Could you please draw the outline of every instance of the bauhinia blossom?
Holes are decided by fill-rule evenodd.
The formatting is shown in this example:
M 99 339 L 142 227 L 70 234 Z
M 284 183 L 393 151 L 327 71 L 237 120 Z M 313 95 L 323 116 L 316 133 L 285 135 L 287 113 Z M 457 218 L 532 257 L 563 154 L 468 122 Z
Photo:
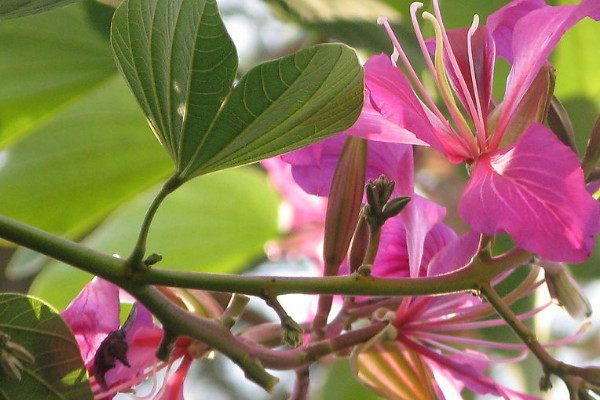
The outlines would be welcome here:
M 170 377 L 165 387 L 155 395 L 154 400 L 182 399 L 183 371 L 187 372 L 191 358 L 189 351 L 190 340 L 179 340 L 170 360 L 166 363 L 157 360 L 155 354 L 163 335 L 163 330 L 156 326 L 149 311 L 139 303 L 135 303 L 127 322 L 121 328 L 119 319 L 120 305 L 119 287 L 99 278 L 93 278 L 61 314 L 73 332 L 86 367 L 90 374 L 90 380 L 95 399 L 111 399 L 118 392 L 129 391 L 149 377 L 155 376 L 158 370 L 170 366 L 184 355 L 184 360 L 176 373 Z
M 526 0 L 514 1 L 488 18 L 488 26 L 480 26 L 476 15 L 470 28 L 446 31 L 441 16 L 438 1 L 433 0 L 435 15 L 424 13 L 423 17 L 434 26 L 435 40 L 424 41 L 416 15 L 422 3 L 412 3 L 411 14 L 417 38 L 426 61 L 450 117 L 449 122 L 427 92 L 387 22 L 382 20 L 394 44 L 395 51 L 391 59 L 384 55 L 373 56 L 366 64 L 366 98 L 363 113 L 354 127 L 348 133 L 381 141 L 431 145 L 453 162 L 466 162 L 471 166 L 472 176 L 462 196 L 459 208 L 460 215 L 477 231 L 486 234 L 509 233 L 520 246 L 548 260 L 570 262 L 581 262 L 590 256 L 598 229 L 599 205 L 586 190 L 578 157 L 543 125 L 552 88 L 552 73 L 548 63 L 548 56 L 566 30 L 586 16 L 600 18 L 600 1 L 586 0 L 578 5 L 553 7 L 540 0 Z M 503 101 L 496 105 L 491 93 L 495 60 L 497 54 L 507 59 L 512 65 Z M 399 60 L 406 69 L 408 76 L 393 64 Z

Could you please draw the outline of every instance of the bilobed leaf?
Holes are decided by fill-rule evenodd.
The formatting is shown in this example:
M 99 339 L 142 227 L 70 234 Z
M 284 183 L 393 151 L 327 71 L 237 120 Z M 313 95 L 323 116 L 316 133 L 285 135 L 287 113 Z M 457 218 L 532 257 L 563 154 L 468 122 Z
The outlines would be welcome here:
M 282 58 L 259 65 L 245 75 L 227 100 L 203 142 L 199 146 L 182 175 L 187 178 L 226 168 L 242 165 L 298 149 L 326 138 L 351 126 L 358 117 L 362 106 L 363 94 L 363 75 L 354 51 L 346 46 L 338 44 L 326 44 L 312 47 Z
M 205 135 L 211 122 L 231 88 L 237 68 L 237 56 L 234 45 L 221 21 L 215 0 L 125 0 L 115 13 L 111 33 L 111 43 L 120 69 L 142 108 L 154 132 L 173 160 L 180 171 L 186 163 L 185 155 L 187 148 L 196 146 L 199 138 Z
M 0 3 L 0 19 L 13 18 L 44 12 L 76 2 L 78 0 L 2 0 Z
M 11 341 L 25 348 L 35 358 L 33 363 L 24 362 L 20 381 L 8 375 L 0 368 L 0 398 L 9 400 L 32 399 L 65 400 L 89 400 L 93 399 L 84 364 L 76 341 L 70 329 L 54 309 L 38 299 L 24 295 L 4 293 L 0 295 L 0 331 L 10 336 Z
M 354 51 L 344 45 L 320 45 L 261 65 L 250 71 L 230 93 L 237 66 L 235 49 L 221 20 L 214 0 L 126 0 L 116 11 L 113 21 L 111 39 L 114 53 L 125 78 L 139 102 L 156 135 L 175 163 L 180 178 L 184 180 L 213 171 L 245 164 L 287 152 L 318 141 L 348 128 L 357 118 L 361 108 L 363 87 L 362 72 Z

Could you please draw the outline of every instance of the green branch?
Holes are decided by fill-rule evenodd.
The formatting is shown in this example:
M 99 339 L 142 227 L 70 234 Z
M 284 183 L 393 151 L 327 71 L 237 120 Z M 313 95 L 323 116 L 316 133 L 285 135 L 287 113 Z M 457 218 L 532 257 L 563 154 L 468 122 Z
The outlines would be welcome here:
M 132 273 L 140 269 L 142 265 L 142 260 L 146 251 L 146 243 L 151 223 L 159 207 L 167 196 L 183 184 L 183 182 L 179 176 L 180 175 L 175 174 L 166 181 L 148 209 L 141 227 L 136 244 L 131 254 L 127 259 L 127 263 L 130 273 Z
M 557 375 L 562 379 L 568 388 L 572 399 L 592 398 L 585 393 L 586 389 L 582 378 L 588 370 L 584 368 L 578 368 L 559 361 L 549 354 L 548 352 L 538 340 L 536 334 L 530 329 L 517 317 L 506 303 L 490 284 L 486 284 L 480 288 L 482 294 L 488 301 L 496 311 L 501 318 L 507 323 L 538 360 L 542 366 L 544 374 L 540 380 L 540 389 L 545 391 L 551 387 L 550 379 L 551 375 Z
M 472 290 L 478 290 L 482 283 L 505 270 L 528 262 L 532 256 L 530 252 L 517 248 L 512 250 L 501 256 L 482 261 L 475 259 L 467 266 L 448 274 L 432 277 L 410 278 L 380 278 L 356 274 L 345 276 L 319 277 L 286 277 L 248 276 L 221 274 L 213 274 L 166 270 L 157 268 L 141 271 L 131 278 L 125 261 L 96 251 L 74 242 L 50 234 L 6 217 L 0 216 L 0 237 L 48 256 L 110 281 L 122 287 L 129 279 L 137 285 L 156 285 L 245 294 L 262 297 L 266 291 L 275 296 L 294 293 L 301 294 L 319 294 L 363 296 L 435 295 Z

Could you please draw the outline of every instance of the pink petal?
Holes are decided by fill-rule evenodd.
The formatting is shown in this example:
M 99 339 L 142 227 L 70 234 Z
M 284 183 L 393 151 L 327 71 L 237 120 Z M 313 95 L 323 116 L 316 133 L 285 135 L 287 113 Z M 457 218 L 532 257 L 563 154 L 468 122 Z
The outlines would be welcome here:
M 520 1 L 511 8 L 490 16 L 490 21 L 492 28 L 497 30 L 501 27 L 498 41 L 506 41 L 512 26 L 512 56 L 508 52 L 508 58 L 512 61 L 513 67 L 509 76 L 501 116 L 499 120 L 496 134 L 501 136 L 508 119 L 513 113 L 523 95 L 534 79 L 542 66 L 548 64 L 548 57 L 564 33 L 575 24 L 587 15 L 597 16 L 600 12 L 600 1 L 585 1 L 578 5 L 569 5 L 556 7 L 543 5 L 538 1 Z M 517 22 L 506 22 L 506 18 L 522 16 Z M 498 47 L 506 46 L 506 42 Z
M 128 344 L 127 358 L 131 367 L 127 367 L 119 362 L 116 362 L 116 366 L 108 371 L 105 376 L 106 383 L 110 387 L 123 382 L 129 381 L 142 373 L 156 361 L 155 353 L 159 345 L 163 335 L 163 331 L 154 324 L 151 313 L 139 303 L 135 303 L 134 307 L 136 311 L 135 319 L 126 334 L 126 340 Z
M 373 276 L 403 277 L 424 275 L 425 270 L 419 271 L 421 264 L 425 265 L 433 255 L 447 244 L 447 242 L 455 238 L 455 234 L 441 222 L 445 214 L 445 208 L 415 194 L 408 206 L 400 215 L 389 220 L 385 223 L 382 229 L 379 251 L 374 265 Z
M 62 318 L 67 322 L 74 334 L 86 366 L 92 365 L 95 353 L 100 344 L 109 333 L 119 328 L 119 312 L 120 308 L 119 299 L 119 288 L 115 285 L 96 276 L 92 281 L 88 283 L 78 295 L 61 314 Z
M 429 146 L 427 143 L 417 138 L 414 133 L 385 118 L 379 111 L 375 109 L 371 103 L 369 91 L 367 90 L 365 94 L 365 99 L 361 113 L 356 123 L 349 129 L 345 133 L 366 139 L 371 140 L 387 142 Z
M 479 244 L 480 234 L 474 231 L 470 231 L 457 239 L 455 234 L 453 240 L 446 240 L 446 246 L 433 257 L 429 263 L 427 271 L 427 276 L 434 276 L 444 274 L 460 268 L 468 264 L 475 255 Z
M 326 200 L 308 194 L 299 187 L 294 181 L 292 174 L 292 166 L 281 159 L 281 157 L 275 157 L 261 162 L 263 166 L 267 169 L 270 180 L 281 194 L 284 200 L 289 206 L 292 216 L 288 229 L 293 229 L 306 224 L 323 223 L 326 206 Z
M 468 40 L 468 28 L 455 29 L 447 32 L 451 47 L 458 64 L 460 74 L 464 79 L 467 85 L 468 93 L 464 92 L 458 80 L 458 75 L 452 66 L 448 58 L 448 52 L 444 51 L 444 59 L 449 78 L 455 91 L 471 118 L 471 120 L 475 120 L 479 117 L 471 112 L 471 108 L 467 106 L 467 97 L 469 97 L 473 105 L 476 105 L 478 101 L 481 106 L 481 113 L 478 115 L 487 116 L 490 104 L 495 60 L 495 46 L 491 36 L 485 26 L 481 26 L 475 32 L 471 40 L 471 51 L 473 60 L 477 98 L 471 74 L 470 65 L 470 58 L 467 44 Z
M 406 230 L 406 244 L 408 251 L 410 271 L 410 277 L 419 277 L 426 237 L 433 227 L 442 221 L 446 213 L 446 209 L 433 202 L 415 194 L 408 205 L 399 216 L 403 223 Z
M 193 360 L 191 357 L 186 355 L 175 373 L 171 376 L 169 378 L 165 386 L 161 392 L 153 400 L 183 400 L 183 385 L 189 371 L 189 369 Z
M 459 354 L 447 355 L 438 353 L 427 347 L 408 339 L 400 340 L 406 345 L 427 358 L 432 369 L 437 371 L 446 377 L 450 377 L 454 382 L 455 387 L 465 386 L 477 394 L 489 394 L 502 397 L 508 400 L 539 400 L 538 398 L 514 392 L 504 387 L 483 374 L 486 366 L 483 362 Z
M 328 196 L 332 178 L 346 135 L 341 134 L 315 144 L 282 156 L 282 160 L 291 164 L 293 177 L 297 184 L 307 193 L 320 196 Z M 413 172 L 412 148 L 408 145 L 370 141 L 368 145 L 368 154 L 366 179 L 375 179 L 384 174 L 391 180 L 395 180 L 397 193 L 412 193 L 413 181 Z
M 487 235 L 507 231 L 520 246 L 549 260 L 578 263 L 588 258 L 594 245 L 594 239 L 598 229 L 598 204 L 587 192 L 578 158 L 570 149 L 560 142 L 552 132 L 542 125 L 534 123 L 515 144 L 507 148 L 483 155 L 477 162 L 473 175 L 463 194 L 459 208 L 460 215 L 476 230 Z
M 505 58 L 512 64 L 513 56 L 512 50 L 513 42 L 513 32 L 516 24 L 521 18 L 534 10 L 548 6 L 544 0 L 516 0 L 501 8 L 487 18 L 487 27 L 494 39 L 498 56 Z
M 400 69 L 393 65 L 388 56 L 381 54 L 371 57 L 365 64 L 365 83 L 370 95 L 371 104 L 385 119 L 392 122 L 399 127 L 413 134 L 421 140 L 442 151 L 442 147 L 432 130 L 432 126 L 429 122 L 429 116 L 415 93 L 408 79 Z M 406 137 L 399 137 L 396 142 L 405 143 Z

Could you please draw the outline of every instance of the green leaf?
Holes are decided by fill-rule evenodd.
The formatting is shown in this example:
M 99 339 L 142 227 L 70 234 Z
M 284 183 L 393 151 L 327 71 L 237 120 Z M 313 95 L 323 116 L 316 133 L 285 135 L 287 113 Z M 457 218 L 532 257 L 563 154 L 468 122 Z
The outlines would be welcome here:
M 362 72 L 354 51 L 344 45 L 320 45 L 262 65 L 251 70 L 229 95 L 237 66 L 235 49 L 222 23 L 214 0 L 163 1 L 127 0 L 116 11 L 112 24 L 111 42 L 121 70 L 159 140 L 174 161 L 179 176 L 186 180 L 202 174 L 257 161 L 302 147 L 342 131 L 352 125 L 360 113 L 363 89 Z M 193 40 L 182 40 L 186 35 Z
M 76 2 L 78 0 L 3 0 L 0 4 L 0 19 L 15 18 L 44 12 Z
M 38 299 L 17 294 L 5 294 L 0 295 L 0 331 L 9 335 L 11 341 L 25 348 L 35 359 L 33 363 L 23 363 L 22 377 L 20 381 L 7 375 L 0 368 L 0 398 L 5 399 L 16 400 L 20 399 L 77 400 L 93 399 L 82 358 L 76 341 L 69 327 L 50 306 Z
M 181 270 L 220 273 L 238 272 L 252 262 L 262 257 L 264 244 L 278 235 L 277 220 L 278 196 L 264 173 L 257 168 L 248 167 L 220 172 L 202 177 L 183 186 L 169 196 L 158 211 L 148 238 L 148 253 L 162 253 L 163 259 L 156 267 Z M 138 235 L 139 223 L 157 190 L 154 189 L 121 208 L 94 231 L 83 243 L 95 249 L 111 254 L 128 255 Z M 92 276 L 56 262 L 52 262 L 43 269 L 34 282 L 30 293 L 44 298 L 59 308 L 65 307 Z
M 169 173 L 170 165 L 160 148 L 151 138 L 142 116 L 121 80 L 115 75 L 112 79 L 64 109 L 45 124 L 40 124 L 34 132 L 5 151 L 0 176 L 3 187 L 0 193 L 0 209 L 2 214 L 50 232 L 72 238 L 79 238 L 117 206 L 154 184 Z
M 218 13 L 216 2 L 211 0 L 127 0 L 115 11 L 111 34 L 111 43 L 121 71 L 142 108 L 154 132 L 173 160 L 180 171 L 188 161 L 183 154 L 190 146 L 195 147 L 197 140 L 205 134 L 231 88 L 237 68 L 237 55 L 233 44 Z
M 282 58 L 259 65 L 246 74 L 232 92 L 203 141 L 199 142 L 194 154 L 182 175 L 187 178 L 268 158 L 306 146 L 333 135 L 351 126 L 360 114 L 363 98 L 363 74 L 353 50 L 347 46 L 336 44 L 327 44 L 312 47 Z
M 50 119 L 70 103 L 92 90 L 115 74 L 116 70 L 107 39 L 89 23 L 90 19 L 98 17 L 88 15 L 85 7 L 81 5 L 18 20 L 4 21 L 0 23 L 0 84 L 0 146 L 4 146 L 24 135 L 28 134 Z
M 5 215 L 59 235 L 78 240 L 117 207 L 153 185 L 169 173 L 172 168 L 167 158 L 150 135 L 144 119 L 121 79 L 115 75 L 112 79 L 58 113 L 53 119 L 4 152 L 4 164 L 0 170 L 0 180 L 5 183 L 0 195 L 0 211 Z M 7 275 L 13 278 L 21 278 L 37 271 L 48 261 L 45 257 L 26 249 L 19 249 L 7 267 Z M 40 204 L 51 204 L 53 207 L 40 207 Z

